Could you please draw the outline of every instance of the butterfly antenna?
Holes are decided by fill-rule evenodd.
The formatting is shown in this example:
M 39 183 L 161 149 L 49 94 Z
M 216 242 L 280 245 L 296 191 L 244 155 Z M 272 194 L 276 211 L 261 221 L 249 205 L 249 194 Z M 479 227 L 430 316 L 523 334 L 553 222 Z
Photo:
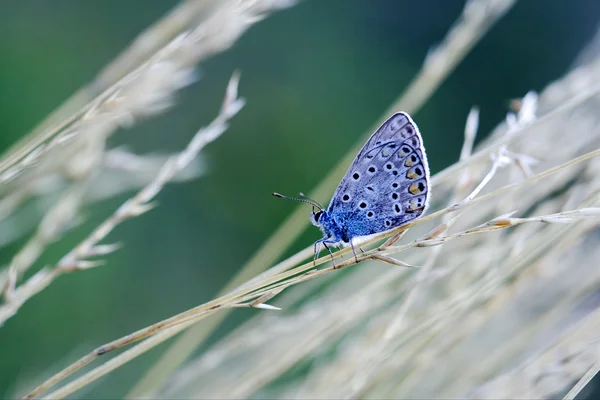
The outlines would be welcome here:
M 324 207 L 318 202 L 314 200 L 307 197 L 304 193 L 300 192 L 299 194 L 300 198 L 304 199 L 311 202 L 311 204 L 313 204 L 317 206 L 320 210 L 324 210 Z
M 301 198 L 296 198 L 288 196 L 273 192 L 273 196 L 286 199 L 291 200 L 302 202 L 312 205 L 314 207 L 318 207 L 319 210 L 324 210 L 322 206 L 317 202 L 309 198 L 308 198 L 301 193 L 300 194 Z

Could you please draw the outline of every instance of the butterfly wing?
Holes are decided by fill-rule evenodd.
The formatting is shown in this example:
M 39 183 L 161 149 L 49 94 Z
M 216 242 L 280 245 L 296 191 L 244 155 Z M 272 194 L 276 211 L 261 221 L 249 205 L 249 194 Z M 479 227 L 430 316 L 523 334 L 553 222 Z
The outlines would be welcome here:
M 360 151 L 344 176 L 329 205 L 328 212 L 345 231 L 344 241 L 347 242 L 354 237 L 369 235 L 389 230 L 413 220 L 421 215 L 428 205 L 430 188 L 429 175 L 429 168 L 420 133 L 417 127 L 408 114 L 400 112 L 393 115 L 376 130 Z

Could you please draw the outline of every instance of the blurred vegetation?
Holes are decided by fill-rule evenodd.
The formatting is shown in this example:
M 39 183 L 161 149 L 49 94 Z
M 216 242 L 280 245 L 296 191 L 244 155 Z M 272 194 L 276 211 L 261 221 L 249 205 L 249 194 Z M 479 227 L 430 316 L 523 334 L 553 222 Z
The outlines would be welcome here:
M 235 68 L 242 71 L 240 93 L 248 102 L 224 136 L 201 153 L 206 175 L 184 184 L 168 186 L 158 197 L 159 207 L 140 218 L 120 226 L 108 240 L 122 242 L 125 248 L 107 257 L 107 266 L 62 277 L 28 303 L 0 329 L 0 395 L 8 396 L 23 385 L 50 375 L 92 348 L 213 298 L 295 206 L 271 197 L 272 190 L 290 194 L 311 190 L 391 103 L 419 70 L 429 49 L 442 39 L 463 8 L 463 0 L 333 0 L 304 2 L 274 14 L 250 29 L 230 50 L 201 64 L 198 82 L 177 94 L 177 105 L 166 113 L 119 132 L 111 140 L 112 145 L 125 144 L 134 152 L 172 152 L 183 148 L 197 129 L 210 121 L 219 107 L 227 81 Z M 0 153 L 7 149 L 120 53 L 137 35 L 178 3 L 174 1 L 144 1 L 8 0 L 0 3 Z M 433 174 L 459 159 L 465 117 L 473 104 L 481 108 L 480 133 L 488 132 L 506 113 L 509 100 L 539 89 L 565 73 L 598 28 L 600 5 L 595 1 L 521 0 L 485 37 L 414 118 L 422 131 Z M 119 369 L 78 394 L 90 398 L 122 397 L 166 347 L 162 346 Z M 83 233 L 93 227 L 127 198 L 128 193 L 85 209 L 84 222 L 44 254 L 39 264 L 52 263 L 73 247 Z M 211 338 L 212 343 L 256 312 L 245 310 L 236 312 Z M 0 249 L 0 261 L 4 266 L 26 239 L 22 238 Z M 320 236 L 316 229 L 309 230 L 287 254 L 303 248 Z M 42 214 L 34 206 L 29 211 L 38 217 Z

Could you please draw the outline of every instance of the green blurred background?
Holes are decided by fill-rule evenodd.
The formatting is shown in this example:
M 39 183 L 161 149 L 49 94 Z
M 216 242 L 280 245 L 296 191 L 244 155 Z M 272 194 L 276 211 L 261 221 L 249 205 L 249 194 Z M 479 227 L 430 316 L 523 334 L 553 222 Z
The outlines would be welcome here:
M 230 50 L 201 64 L 198 82 L 177 94 L 177 105 L 162 116 L 139 123 L 133 129 L 120 131 L 112 139 L 112 145 L 126 144 L 139 153 L 176 151 L 184 147 L 196 130 L 214 117 L 233 69 L 242 70 L 240 92 L 248 104 L 234 120 L 229 131 L 201 154 L 207 171 L 200 179 L 167 187 L 158 197 L 160 206 L 148 214 L 120 226 L 107 240 L 124 242 L 124 248 L 109 256 L 104 267 L 65 276 L 28 302 L 0 330 L 0 396 L 10 396 L 58 370 L 99 345 L 213 298 L 219 290 L 297 205 L 270 197 L 273 190 L 289 194 L 311 190 L 381 115 L 417 73 L 429 49 L 441 40 L 462 11 L 464 0 L 309 0 L 277 13 L 254 26 Z M 142 31 L 176 5 L 176 1 L 3 0 L 0 5 L 0 152 L 12 145 L 79 88 L 88 82 Z M 465 117 L 473 104 L 481 107 L 480 133 L 485 134 L 506 115 L 508 100 L 541 88 L 566 72 L 599 26 L 600 4 L 597 0 L 521 0 L 485 37 L 414 118 L 422 130 L 433 174 L 454 162 L 459 154 Z M 166 347 L 161 346 L 78 393 L 78 397 L 121 397 Z M 85 209 L 85 222 L 47 252 L 37 266 L 55 261 L 129 196 L 123 195 Z M 211 339 L 212 343 L 253 312 L 246 310 L 234 313 Z M 0 262 L 5 265 L 24 242 L 25 238 L 0 249 Z M 305 247 L 321 236 L 312 227 L 288 253 Z

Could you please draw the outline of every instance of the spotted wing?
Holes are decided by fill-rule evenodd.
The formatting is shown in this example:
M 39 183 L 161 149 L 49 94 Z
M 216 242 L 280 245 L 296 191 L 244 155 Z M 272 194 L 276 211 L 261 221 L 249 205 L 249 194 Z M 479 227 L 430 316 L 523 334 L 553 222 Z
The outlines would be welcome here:
M 393 115 L 376 130 L 360 151 L 346 173 L 334 195 L 327 212 L 334 217 L 340 225 L 346 228 L 346 239 L 387 231 L 417 218 L 424 212 L 428 204 L 430 191 L 429 168 L 420 133 L 417 127 L 408 114 L 400 112 Z

